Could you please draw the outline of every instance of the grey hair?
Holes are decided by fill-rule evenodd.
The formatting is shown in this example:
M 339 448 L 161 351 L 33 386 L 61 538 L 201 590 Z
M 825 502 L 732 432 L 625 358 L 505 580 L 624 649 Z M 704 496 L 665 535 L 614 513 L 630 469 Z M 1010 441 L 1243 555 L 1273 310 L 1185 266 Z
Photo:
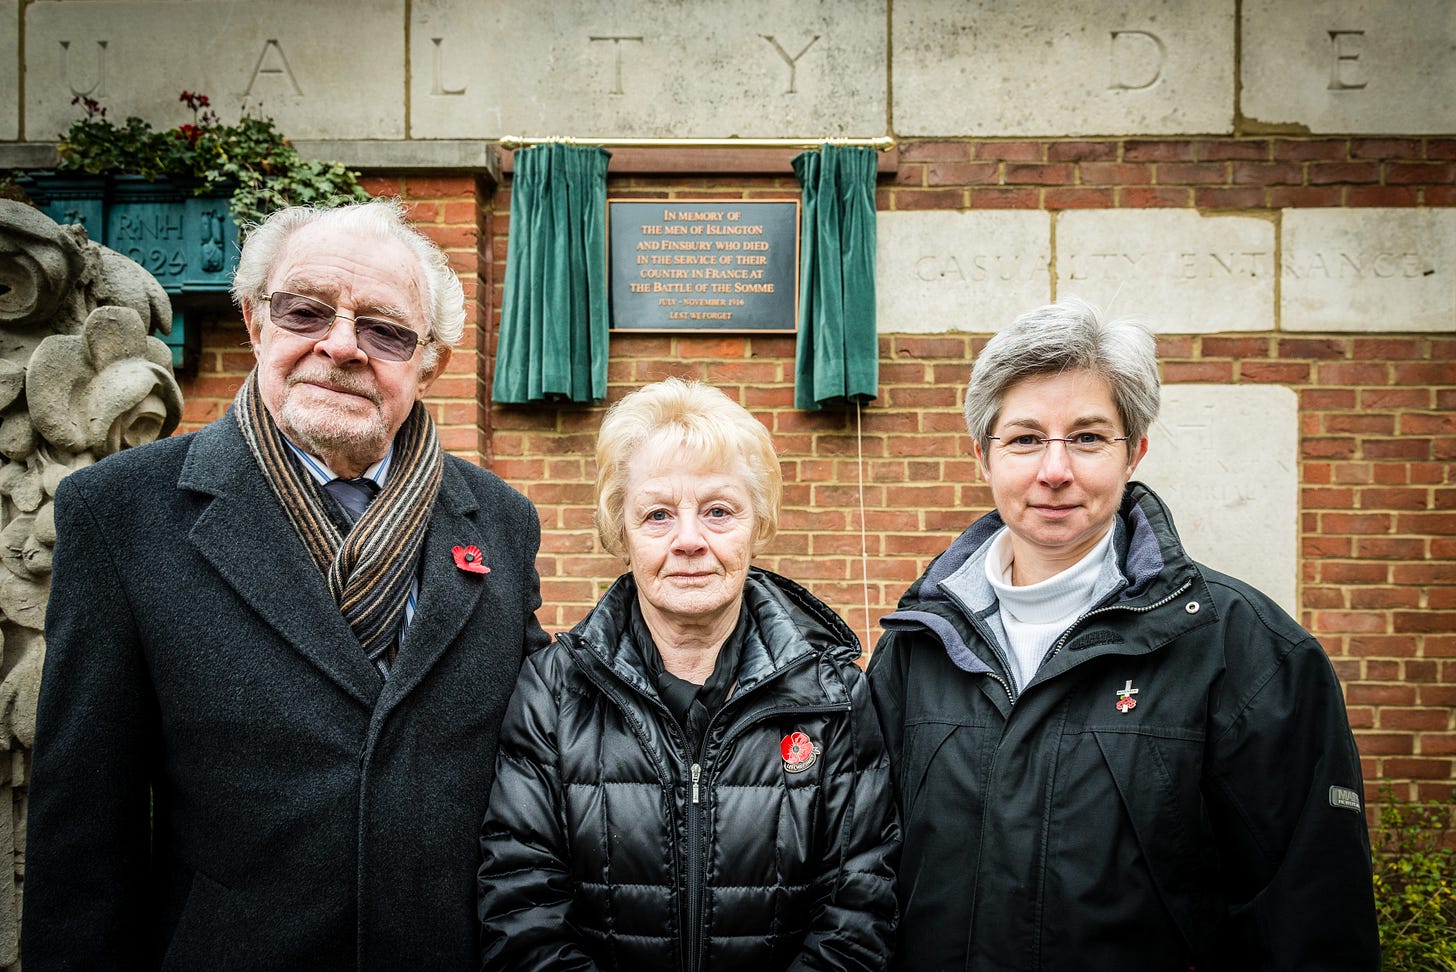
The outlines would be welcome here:
M 1108 381 L 1131 454 L 1159 414 L 1160 386 L 1155 339 L 1145 324 L 1131 319 L 1105 320 L 1099 308 L 1075 296 L 1022 314 L 1006 329 L 995 335 L 976 358 L 967 390 L 964 411 L 968 431 L 986 455 L 1004 397 L 1013 386 L 1029 377 L 1085 370 Z
M 369 238 L 394 240 L 404 245 L 415 258 L 424 284 L 428 327 L 426 336 L 450 347 L 458 343 L 463 335 L 465 316 L 463 289 L 444 252 L 410 224 L 404 204 L 396 199 L 378 199 L 331 208 L 302 206 L 280 209 L 247 229 L 230 293 L 238 307 L 251 309 L 264 294 L 268 279 L 293 234 L 307 225 L 331 225 Z M 425 368 L 432 368 L 439 353 L 437 346 L 426 345 L 424 359 Z

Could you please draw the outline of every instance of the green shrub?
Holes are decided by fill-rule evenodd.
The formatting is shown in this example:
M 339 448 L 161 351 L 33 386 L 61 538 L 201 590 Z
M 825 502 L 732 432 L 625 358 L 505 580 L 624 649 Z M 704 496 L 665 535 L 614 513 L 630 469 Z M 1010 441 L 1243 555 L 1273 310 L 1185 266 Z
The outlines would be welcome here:
M 1451 827 L 1451 809 L 1456 800 L 1417 802 L 1399 798 L 1389 786 L 1383 788 L 1379 825 L 1372 835 L 1376 907 L 1383 955 L 1382 968 L 1388 972 L 1456 972 L 1456 862 L 1456 853 L 1448 843 Z
M 281 133 L 272 119 L 244 114 L 236 124 L 223 126 L 206 96 L 185 90 L 179 98 L 193 111 L 193 122 L 159 132 L 143 119 L 129 116 L 120 126 L 106 118 L 106 109 L 93 99 L 79 96 L 73 100 L 85 113 L 62 134 L 57 145 L 61 171 L 138 174 L 150 180 L 165 176 L 196 182 L 198 193 L 232 187 L 231 208 L 234 221 L 240 225 L 261 220 L 271 210 L 291 205 L 328 205 L 369 199 L 357 180 L 357 174 L 337 163 L 303 159 Z

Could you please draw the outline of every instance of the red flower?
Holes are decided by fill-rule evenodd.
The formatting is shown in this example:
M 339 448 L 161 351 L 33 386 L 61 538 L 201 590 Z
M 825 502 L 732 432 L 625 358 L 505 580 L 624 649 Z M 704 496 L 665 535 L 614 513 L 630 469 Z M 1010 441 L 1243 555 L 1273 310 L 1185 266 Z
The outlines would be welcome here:
M 781 743 L 782 756 L 786 764 L 790 766 L 797 766 L 811 760 L 815 754 L 815 748 L 809 737 L 804 732 L 796 731 L 784 737 Z
M 452 548 L 452 557 L 457 568 L 468 573 L 487 574 L 491 571 L 482 561 L 483 555 L 478 547 L 474 545 L 466 546 L 457 545 Z

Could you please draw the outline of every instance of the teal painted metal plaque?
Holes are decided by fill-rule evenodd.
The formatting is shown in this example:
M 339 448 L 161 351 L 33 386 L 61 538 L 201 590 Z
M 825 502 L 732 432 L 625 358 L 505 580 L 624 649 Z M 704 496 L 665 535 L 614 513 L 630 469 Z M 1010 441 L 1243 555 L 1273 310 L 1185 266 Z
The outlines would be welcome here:
M 174 369 L 191 371 L 198 343 L 197 324 L 188 320 L 188 311 L 195 311 L 193 295 L 227 295 L 239 255 L 238 228 L 231 218 L 228 195 L 196 195 L 192 187 L 165 179 L 150 182 L 139 176 L 119 175 L 89 176 L 60 173 L 30 173 L 18 180 L 39 208 L 58 223 L 80 223 L 91 239 L 128 257 L 152 274 L 173 299 L 172 333 L 158 336 L 172 349 Z

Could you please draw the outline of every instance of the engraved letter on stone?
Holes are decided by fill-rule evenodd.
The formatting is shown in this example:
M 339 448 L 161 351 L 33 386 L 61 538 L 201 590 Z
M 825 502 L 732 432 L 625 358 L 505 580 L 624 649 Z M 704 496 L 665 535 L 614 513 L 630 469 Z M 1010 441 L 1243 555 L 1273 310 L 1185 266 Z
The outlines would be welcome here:
M 90 88 L 82 89 L 76 84 L 72 76 L 70 52 L 71 42 L 66 39 L 59 42 L 62 48 L 63 73 L 73 96 L 87 97 L 91 96 L 100 97 L 106 94 L 104 87 L 105 79 L 106 55 L 108 42 L 104 40 L 97 40 L 95 80 Z
M 431 39 L 434 46 L 433 69 L 433 85 L 431 94 L 437 96 L 456 96 L 463 95 L 467 89 L 463 86 L 457 89 L 448 89 L 444 87 L 443 76 L 443 38 L 433 37 Z
M 1362 79 L 1356 80 L 1361 47 L 1363 43 L 1364 31 L 1348 31 L 1328 30 L 1332 45 L 1331 75 L 1328 90 L 1357 90 L 1364 89 L 1368 82 Z
M 796 94 L 796 80 L 797 62 L 821 36 L 815 34 L 808 43 L 795 55 L 790 55 L 779 43 L 773 35 L 759 35 L 770 43 L 789 68 L 789 82 L 785 94 Z
M 296 96 L 304 94 L 293 73 L 281 46 L 276 39 L 270 39 L 265 42 L 244 95 L 251 96 L 260 76 L 265 75 L 280 76 L 286 78 Z M 276 56 L 270 59 L 270 51 Z
M 1159 80 L 1166 55 L 1165 45 L 1156 35 L 1143 31 L 1111 31 L 1111 90 L 1144 90 L 1151 87 Z
M 621 41 L 631 41 L 639 43 L 644 43 L 644 36 L 590 36 L 588 40 L 592 42 L 607 41 L 612 41 L 616 49 L 615 84 L 609 93 L 619 95 L 624 93 L 622 67 L 622 56 Z

